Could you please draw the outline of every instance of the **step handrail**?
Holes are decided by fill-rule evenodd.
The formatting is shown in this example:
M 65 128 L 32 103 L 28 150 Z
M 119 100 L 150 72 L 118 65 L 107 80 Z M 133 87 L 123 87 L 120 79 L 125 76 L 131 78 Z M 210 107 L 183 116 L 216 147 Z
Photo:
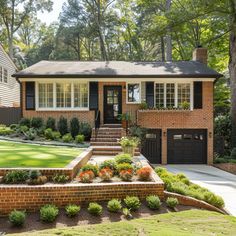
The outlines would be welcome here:
M 97 138 L 98 131 L 100 127 L 100 110 L 96 110 L 95 115 L 95 141 Z

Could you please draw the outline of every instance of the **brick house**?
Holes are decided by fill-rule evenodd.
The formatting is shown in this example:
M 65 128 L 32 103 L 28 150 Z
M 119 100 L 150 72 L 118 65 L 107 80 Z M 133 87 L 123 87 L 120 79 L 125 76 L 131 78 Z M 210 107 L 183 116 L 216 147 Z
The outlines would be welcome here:
M 193 53 L 193 61 L 165 62 L 123 62 L 119 61 L 101 62 L 61 61 L 42 61 L 13 75 L 22 83 L 22 109 L 24 117 L 41 117 L 45 119 L 50 116 L 58 119 L 61 115 L 67 118 L 77 117 L 81 121 L 85 121 L 94 126 L 95 118 L 99 111 L 101 124 L 114 124 L 119 122 L 117 115 L 126 112 L 130 113 L 134 122 L 138 125 L 148 129 L 142 151 L 145 156 L 153 163 L 187 163 L 204 163 L 211 164 L 213 160 L 213 87 L 215 79 L 220 78 L 220 74 L 207 67 L 207 50 L 203 48 L 197 48 Z M 150 109 L 140 110 L 139 105 L 144 100 Z M 187 109 L 179 109 L 184 103 Z

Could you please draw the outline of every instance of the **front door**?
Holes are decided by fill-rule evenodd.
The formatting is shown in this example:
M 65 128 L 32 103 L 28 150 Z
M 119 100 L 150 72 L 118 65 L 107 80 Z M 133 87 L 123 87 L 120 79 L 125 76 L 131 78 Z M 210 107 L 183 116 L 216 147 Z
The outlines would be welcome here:
M 104 124 L 112 124 L 119 123 L 122 122 L 118 120 L 118 115 L 122 113 L 122 86 L 104 86 Z

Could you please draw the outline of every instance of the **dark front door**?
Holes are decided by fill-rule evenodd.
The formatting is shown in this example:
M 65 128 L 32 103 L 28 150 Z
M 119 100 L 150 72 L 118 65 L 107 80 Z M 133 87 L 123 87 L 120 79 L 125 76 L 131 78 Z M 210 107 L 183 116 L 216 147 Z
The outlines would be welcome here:
M 161 162 L 161 130 L 159 129 L 149 129 L 146 134 L 142 144 L 142 148 L 141 153 L 147 158 L 150 163 L 155 164 L 160 164 Z
M 207 130 L 203 129 L 169 129 L 167 132 L 167 138 L 168 142 L 167 147 L 168 151 L 167 156 L 167 160 L 168 164 L 206 164 L 207 162 Z
M 122 122 L 118 120 L 118 115 L 122 113 L 122 86 L 104 86 L 104 123 L 107 124 L 119 123 Z

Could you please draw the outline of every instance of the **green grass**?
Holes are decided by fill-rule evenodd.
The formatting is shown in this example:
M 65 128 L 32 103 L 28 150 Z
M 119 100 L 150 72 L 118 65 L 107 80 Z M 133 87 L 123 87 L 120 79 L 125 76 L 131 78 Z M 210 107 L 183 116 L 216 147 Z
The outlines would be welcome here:
M 219 236 L 224 235 L 231 236 L 235 235 L 236 229 L 236 217 L 222 215 L 218 213 L 200 210 L 190 210 L 177 213 L 170 213 L 152 216 L 150 217 L 127 221 L 112 223 L 106 223 L 93 225 L 70 227 L 47 230 L 30 232 L 31 233 L 14 234 L 17 235 L 32 236 L 45 235 L 50 236 L 54 235 L 67 236 L 88 236 L 93 235 L 100 236 L 121 236 L 125 235 L 134 236 L 149 236 L 147 235 L 153 236 L 157 235 L 164 236 L 198 236 L 202 235 L 207 236 L 211 236 L 215 235 Z
M 77 156 L 82 152 L 82 149 L 77 148 L 61 147 L 33 145 L 34 144 L 26 144 L 4 141 L 0 141 L 0 168 L 7 167 L 11 168 L 16 167 L 38 167 L 59 168 L 64 167 L 68 164 Z

